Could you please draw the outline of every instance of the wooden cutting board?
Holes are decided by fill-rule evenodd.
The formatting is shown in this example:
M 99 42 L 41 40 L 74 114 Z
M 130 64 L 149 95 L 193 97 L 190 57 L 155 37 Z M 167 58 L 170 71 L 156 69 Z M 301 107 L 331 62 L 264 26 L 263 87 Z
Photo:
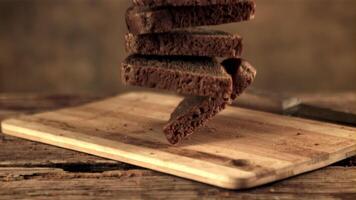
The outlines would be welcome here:
M 69 108 L 7 120 L 2 123 L 2 131 L 6 134 L 79 151 L 129 163 L 186 178 L 226 188 L 234 189 L 247 188 L 282 179 L 322 167 L 351 156 L 356 155 L 356 129 L 349 127 L 296 118 L 239 108 L 229 107 L 210 122 L 207 126 L 202 128 L 183 144 L 179 146 L 172 146 L 167 143 L 161 129 L 168 119 L 170 114 L 181 99 L 181 97 L 150 93 L 129 93 L 123 95 L 78 107 Z

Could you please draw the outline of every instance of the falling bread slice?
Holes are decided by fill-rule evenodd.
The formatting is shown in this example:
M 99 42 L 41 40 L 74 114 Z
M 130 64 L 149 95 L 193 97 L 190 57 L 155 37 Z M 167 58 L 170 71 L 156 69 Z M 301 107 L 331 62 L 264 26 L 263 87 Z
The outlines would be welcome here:
M 218 113 L 226 107 L 227 101 L 219 98 L 209 97 L 193 96 L 189 96 L 183 99 L 171 115 L 171 117 L 167 125 L 164 126 L 163 130 L 169 143 L 173 144 L 177 144 L 181 142 L 190 135 L 198 128 L 204 125 L 208 120 L 212 118 Z
M 126 40 L 126 51 L 131 54 L 154 55 L 175 55 L 198 56 L 221 57 L 240 57 L 242 52 L 242 37 L 221 31 L 199 29 L 194 29 L 180 30 L 167 33 L 151 34 L 135 35 L 131 33 L 126 34 L 125 38 Z
M 170 56 L 158 56 L 136 55 L 130 55 L 122 64 L 122 79 L 124 83 L 131 85 L 153 88 L 170 90 L 184 95 L 209 96 L 224 99 L 229 99 L 232 93 L 232 80 L 230 75 L 226 73 L 225 69 L 223 67 L 216 59 L 208 57 Z
M 171 144 L 175 144 L 179 143 L 193 133 L 198 128 L 202 126 L 209 120 L 226 107 L 229 102 L 220 98 L 210 97 L 189 96 L 183 99 L 183 100 L 174 111 L 171 115 L 171 117 L 167 125 L 164 126 L 163 131 L 165 134 L 167 139 Z M 238 59 L 228 59 L 223 62 L 225 68 L 230 72 L 233 79 L 234 87 L 234 94 L 230 97 L 235 98 L 239 95 L 251 84 L 254 79 L 256 75 L 256 71 L 248 62 Z
M 154 33 L 169 32 L 175 29 L 200 26 L 209 25 L 215 25 L 242 21 L 251 19 L 254 17 L 255 9 L 255 4 L 251 1 L 239 1 L 238 3 L 226 5 L 193 6 L 171 7 L 160 7 L 156 8 L 140 7 L 137 6 L 129 8 L 126 13 L 126 21 L 129 31 L 135 35 L 139 34 Z
M 148 6 L 152 7 L 163 6 L 199 6 L 214 5 L 218 4 L 220 5 L 235 4 L 238 2 L 249 1 L 253 1 L 251 0 L 132 0 L 133 4 L 137 6 Z
M 239 95 L 243 93 L 245 89 L 246 89 L 251 85 L 255 78 L 257 73 L 256 69 L 248 62 L 242 59 L 232 58 L 228 58 L 230 59 L 225 59 L 222 63 L 227 73 L 232 77 L 233 85 L 233 91 L 231 96 L 231 100 L 235 100 Z

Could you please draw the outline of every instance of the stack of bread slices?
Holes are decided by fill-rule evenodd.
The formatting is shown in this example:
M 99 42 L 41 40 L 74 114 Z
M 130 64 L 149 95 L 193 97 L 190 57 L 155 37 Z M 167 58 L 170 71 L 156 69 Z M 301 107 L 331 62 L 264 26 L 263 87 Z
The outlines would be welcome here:
M 171 144 L 178 144 L 222 110 L 247 88 L 253 81 L 256 75 L 256 70 L 246 61 L 241 59 L 242 47 L 242 40 L 240 36 L 221 31 L 196 28 L 200 26 L 213 25 L 251 20 L 254 16 L 255 10 L 255 4 L 253 0 L 132 0 L 134 5 L 127 10 L 126 21 L 129 32 L 125 37 L 126 41 L 126 49 L 130 55 L 122 64 L 122 76 L 123 82 L 130 85 L 169 90 L 186 96 L 173 112 L 170 119 L 162 129 Z

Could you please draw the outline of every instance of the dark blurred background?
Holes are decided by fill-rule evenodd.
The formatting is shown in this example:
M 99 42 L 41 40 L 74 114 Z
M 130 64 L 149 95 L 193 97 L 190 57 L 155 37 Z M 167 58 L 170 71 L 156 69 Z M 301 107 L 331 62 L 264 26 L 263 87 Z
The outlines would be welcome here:
M 91 93 L 113 93 L 125 90 L 120 82 L 119 69 L 120 63 L 125 57 L 123 36 L 127 31 L 124 20 L 125 9 L 130 5 L 130 0 L 0 0 L 0 92 Z M 244 37 L 245 47 L 244 56 L 258 69 L 258 77 L 254 85 L 255 88 L 278 92 L 332 92 L 350 90 L 356 91 L 356 0 L 257 0 L 257 12 L 256 19 L 250 22 L 238 23 L 212 27 L 240 34 Z

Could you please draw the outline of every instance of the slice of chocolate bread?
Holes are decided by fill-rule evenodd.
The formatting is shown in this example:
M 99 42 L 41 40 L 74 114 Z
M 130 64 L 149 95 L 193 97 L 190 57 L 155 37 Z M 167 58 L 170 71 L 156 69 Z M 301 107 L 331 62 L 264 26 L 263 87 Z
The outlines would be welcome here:
M 161 6 L 202 6 L 219 4 L 222 5 L 230 4 L 234 4 L 238 2 L 247 1 L 252 1 L 250 0 L 132 0 L 133 4 L 139 6 L 148 6 L 152 7 Z
M 171 115 L 171 117 L 167 125 L 163 129 L 167 139 L 171 144 L 175 144 L 179 143 L 194 132 L 197 128 L 202 126 L 210 119 L 226 107 L 227 101 L 220 98 L 194 96 L 190 96 L 185 98 L 180 103 Z
M 196 129 L 204 125 L 207 121 L 213 117 L 218 113 L 225 108 L 229 101 L 220 98 L 208 97 L 190 96 L 192 97 L 187 97 L 182 101 L 171 115 L 171 117 L 167 125 L 164 126 L 163 129 L 168 141 L 172 144 L 176 144 L 180 142 L 185 138 L 192 134 Z M 233 78 L 234 82 L 234 95 L 231 96 L 234 100 L 238 94 L 239 95 L 251 84 L 254 79 L 256 74 L 256 70 L 246 61 L 238 59 L 228 59 L 223 62 L 225 64 L 224 66 L 230 73 Z
M 125 38 L 126 40 L 126 49 L 128 53 L 132 54 L 155 55 L 176 55 L 199 56 L 222 57 L 239 57 L 242 52 L 242 39 L 240 36 L 231 34 L 221 31 L 214 31 L 202 29 L 190 29 L 186 30 L 179 30 L 167 33 L 151 34 L 135 35 L 131 33 L 126 34 Z
M 149 8 L 147 7 L 132 7 L 127 10 L 126 17 L 126 21 L 129 31 L 134 34 L 169 32 L 175 29 L 208 25 L 215 25 L 242 21 L 251 19 L 254 17 L 255 9 L 255 4 L 251 1 L 242 1 L 234 4 L 224 5 L 194 6 L 168 7 Z
M 245 89 L 249 87 L 255 78 L 257 73 L 256 69 L 249 63 L 246 61 L 242 59 L 232 58 L 230 58 L 223 61 L 222 64 L 227 72 L 231 75 L 233 83 L 233 91 L 231 97 L 232 100 L 236 99 L 236 97 L 240 95 Z
M 230 75 L 226 73 L 223 67 L 216 59 L 208 57 L 192 57 L 186 56 L 182 57 L 174 56 L 158 56 L 136 55 L 131 55 L 122 64 L 122 78 L 124 83 L 137 86 L 141 86 L 150 88 L 165 89 L 177 92 L 181 94 L 201 96 L 208 96 L 226 99 L 230 98 L 232 91 L 232 80 Z

